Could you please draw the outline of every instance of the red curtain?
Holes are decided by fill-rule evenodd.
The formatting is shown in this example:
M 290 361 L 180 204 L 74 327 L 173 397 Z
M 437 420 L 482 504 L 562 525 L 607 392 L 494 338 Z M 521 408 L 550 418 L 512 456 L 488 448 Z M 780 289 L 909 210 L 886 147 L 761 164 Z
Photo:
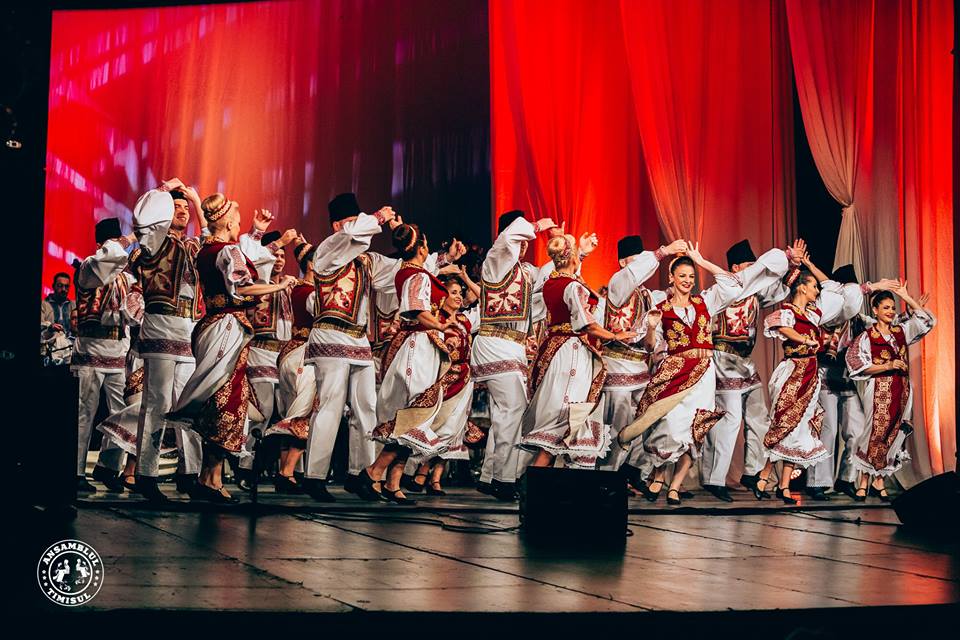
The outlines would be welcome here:
M 749 238 L 756 252 L 783 245 L 792 234 L 794 214 L 791 77 L 785 52 L 786 32 L 781 2 L 760 0 L 621 0 L 622 22 L 636 114 L 648 176 L 664 234 L 701 242 L 704 254 L 723 266 L 726 247 L 743 238 Z
M 955 412 L 953 239 L 951 141 L 953 10 L 950 0 L 879 2 L 875 0 L 786 0 L 792 53 L 803 120 L 814 159 L 830 193 L 845 207 L 838 244 L 836 266 L 853 262 L 862 280 L 897 276 L 908 279 L 912 293 L 930 292 L 930 307 L 940 322 L 913 354 L 915 392 L 914 423 L 919 427 L 910 445 L 916 461 L 898 476 L 906 485 L 955 466 Z
M 588 282 L 599 288 L 617 268 L 616 241 L 623 235 L 640 233 L 648 246 L 657 246 L 661 240 L 641 158 L 639 136 L 633 121 L 633 109 L 617 2 L 610 0 L 587 2 L 580 0 L 490 0 L 490 14 L 493 183 L 495 215 L 513 208 L 525 209 L 531 219 L 550 215 L 572 232 L 596 231 L 602 242 L 594 255 L 584 262 L 583 273 Z M 544 242 L 537 242 L 528 258 L 540 264 L 547 260 Z
M 328 230 L 326 203 L 333 193 L 353 189 L 368 210 L 388 202 L 408 218 L 422 223 L 438 239 L 453 232 L 481 243 L 489 239 L 489 101 L 486 5 L 482 0 L 309 0 L 140 9 L 54 12 L 51 57 L 43 284 L 94 249 L 93 224 L 102 217 L 120 216 L 127 231 L 136 196 L 165 177 L 179 176 L 205 194 L 221 189 L 240 203 L 246 225 L 254 208 L 267 207 L 280 217 L 277 226 L 295 226 L 315 240 Z

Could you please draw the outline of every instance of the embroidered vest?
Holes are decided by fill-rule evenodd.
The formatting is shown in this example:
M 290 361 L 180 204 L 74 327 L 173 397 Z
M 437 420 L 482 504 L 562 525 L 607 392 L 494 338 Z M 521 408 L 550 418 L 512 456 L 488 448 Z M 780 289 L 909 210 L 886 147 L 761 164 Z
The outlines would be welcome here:
M 324 321 L 344 322 L 354 326 L 358 324 L 362 306 L 366 301 L 371 282 L 371 260 L 365 253 L 334 272 L 323 275 L 315 275 L 316 298 L 313 325 L 318 326 Z
M 231 245 L 239 246 L 235 243 L 217 242 L 206 242 L 200 250 L 196 259 L 196 267 L 208 314 L 243 310 L 256 303 L 252 296 L 244 296 L 242 300 L 238 301 L 228 292 L 222 271 L 217 266 L 216 261 L 218 255 L 223 248 Z M 246 267 L 252 280 L 257 280 L 257 272 L 252 262 L 244 256 Z
M 908 363 L 907 347 L 902 328 L 898 326 L 891 327 L 892 344 L 874 327 L 869 328 L 869 336 L 871 352 L 872 364 L 879 365 L 898 359 Z M 882 375 L 907 375 L 904 371 L 894 370 Z
M 792 310 L 795 316 L 795 325 L 793 328 L 802 335 L 821 341 L 821 332 L 819 327 L 808 319 L 806 315 L 790 303 L 784 303 L 783 308 Z M 803 358 L 815 356 L 821 348 L 811 346 L 793 341 L 788 339 L 783 343 L 784 356 L 787 358 Z M 820 310 L 813 306 L 812 309 L 818 317 L 821 316 Z
M 457 323 L 450 326 L 444 333 L 444 341 L 451 359 L 451 365 L 468 365 L 472 346 L 472 327 L 470 322 L 464 314 L 457 312 L 456 317 Z M 450 316 L 446 311 L 440 310 L 440 321 L 446 321 Z
M 692 296 L 690 299 L 695 311 L 695 317 L 690 327 L 679 316 L 673 306 L 669 304 L 669 299 L 659 304 L 658 308 L 662 313 L 661 322 L 664 336 L 667 342 L 667 350 L 670 355 L 693 349 L 706 349 L 710 350 L 714 348 L 710 323 L 710 317 L 706 306 L 701 296 Z
M 309 295 L 315 291 L 314 285 L 306 282 L 301 282 L 293 288 L 290 296 L 291 300 L 292 314 L 292 332 L 294 337 L 304 338 L 308 337 L 309 331 L 313 325 L 313 317 L 307 306 L 307 302 Z
M 481 279 L 481 294 L 480 298 L 481 324 L 503 322 L 525 321 L 529 319 L 531 299 L 531 285 L 526 276 L 519 261 L 500 282 L 491 283 Z
M 652 307 L 652 299 L 648 290 L 644 287 L 637 287 L 621 306 L 614 305 L 608 297 L 606 302 L 605 313 L 605 328 L 612 333 L 617 333 L 634 329 L 646 311 Z
M 381 311 L 377 305 L 375 300 L 371 300 L 370 318 L 369 322 L 370 326 L 368 336 L 372 346 L 377 347 L 387 344 L 397 332 L 396 311 L 388 312 Z
M 131 270 L 141 286 L 146 312 L 168 315 L 179 315 L 197 320 L 204 315 L 204 301 L 197 286 L 199 278 L 195 263 L 200 245 L 193 239 L 185 240 L 168 235 L 155 255 L 149 255 L 138 248 L 131 257 Z M 180 292 L 185 283 L 195 286 L 193 300 L 188 309 L 183 309 L 180 300 Z
M 395 277 L 395 286 L 398 297 L 402 295 L 403 287 L 407 280 L 418 274 L 427 274 L 431 288 L 430 293 L 431 314 L 438 315 L 441 306 L 447 295 L 446 289 L 440 281 L 434 276 L 425 270 L 419 267 L 405 263 L 398 271 Z M 420 324 L 411 322 L 411 324 Z
M 571 322 L 572 318 L 570 310 L 564 298 L 564 291 L 571 282 L 579 282 L 583 284 L 582 280 L 553 271 L 543 288 L 543 297 L 547 312 L 547 318 L 548 330 L 552 332 L 561 331 L 567 331 L 572 332 Z M 588 310 L 592 311 L 600 299 L 591 291 L 588 300 Z
M 122 272 L 114 281 L 105 286 L 92 289 L 85 289 L 77 286 L 76 312 L 78 336 L 86 338 L 111 339 L 118 340 L 122 338 L 123 326 L 103 326 L 102 321 L 102 315 L 111 297 L 116 296 L 117 300 L 122 302 L 128 290 L 128 283 Z
M 284 317 L 284 297 L 290 295 L 285 290 L 255 297 L 255 305 L 247 309 L 247 316 L 254 329 L 254 337 L 276 337 L 279 320 Z

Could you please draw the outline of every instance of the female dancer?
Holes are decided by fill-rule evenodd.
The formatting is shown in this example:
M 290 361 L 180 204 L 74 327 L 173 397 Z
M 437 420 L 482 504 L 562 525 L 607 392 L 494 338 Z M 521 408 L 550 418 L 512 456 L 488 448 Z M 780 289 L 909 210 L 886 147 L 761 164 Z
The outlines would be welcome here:
M 819 438 L 823 415 L 818 403 L 820 383 L 816 356 L 821 347 L 820 326 L 844 322 L 854 315 L 862 304 L 862 287 L 855 283 L 842 285 L 831 280 L 811 262 L 808 255 L 804 255 L 801 262 L 804 267 L 792 283 L 788 301 L 765 319 L 764 335 L 782 340 L 784 357 L 773 373 L 769 385 L 771 401 L 770 414 L 770 427 L 763 441 L 767 461 L 752 489 L 757 500 L 770 496 L 765 491 L 769 484 L 769 476 L 776 461 L 783 460 L 783 466 L 776 495 L 787 504 L 796 504 L 797 500 L 790 495 L 789 484 L 795 466 L 808 467 L 830 456 L 830 452 Z
M 278 358 L 279 382 L 277 392 L 278 411 L 281 419 L 265 431 L 265 438 L 280 438 L 280 459 L 278 472 L 274 479 L 276 493 L 301 494 L 303 490 L 294 478 L 294 471 L 305 449 L 311 415 L 315 409 L 316 397 L 316 385 L 313 365 L 304 362 L 307 340 L 313 324 L 313 307 L 315 287 L 315 276 L 311 266 L 315 249 L 301 237 L 294 250 L 294 255 L 304 276 L 293 288 L 290 295 L 293 315 L 293 322 L 290 340 L 284 343 Z
M 632 331 L 612 333 L 595 320 L 592 314 L 599 299 L 577 275 L 581 260 L 575 238 L 567 234 L 554 237 L 548 242 L 547 250 L 555 268 L 543 286 L 543 297 L 547 312 L 547 328 L 534 362 L 530 383 L 532 397 L 523 417 L 521 447 L 528 452 L 521 461 L 521 466 L 552 466 L 558 456 L 563 456 L 570 467 L 592 468 L 609 447 L 609 435 L 602 422 L 601 392 L 606 372 L 598 345 L 598 341 L 629 340 L 637 335 Z
M 414 476 L 404 476 L 407 480 L 404 484 L 409 491 L 420 492 L 426 487 L 427 495 L 445 495 L 441 485 L 446 460 L 470 458 L 464 440 L 472 401 L 474 384 L 470 374 L 470 358 L 472 343 L 472 335 L 479 327 L 479 308 L 475 306 L 462 311 L 479 298 L 480 287 L 471 280 L 467 274 L 465 268 L 461 267 L 459 274 L 442 277 L 447 294 L 443 301 L 439 316 L 441 322 L 450 322 L 444 333 L 444 341 L 451 359 L 451 366 L 443 376 L 444 396 L 442 413 L 449 408 L 449 412 L 445 417 L 440 414 L 434 422 L 434 431 L 446 450 L 439 456 L 422 462 Z
M 904 420 L 911 415 L 913 395 L 909 375 L 907 347 L 923 338 L 935 326 L 935 317 L 910 296 L 904 283 L 891 291 L 880 291 L 872 296 L 871 305 L 876 324 L 862 333 L 847 350 L 846 363 L 852 379 L 866 381 L 862 387 L 861 396 L 866 417 L 865 428 L 856 442 L 852 457 L 854 466 L 862 473 L 854 499 L 861 502 L 867 497 L 867 487 L 872 478 L 871 493 L 876 493 L 884 502 L 889 500 L 884 487 L 884 478 L 896 472 L 909 457 L 904 447 L 906 437 L 912 432 L 912 427 Z M 912 315 L 897 324 L 897 308 L 894 293 L 908 305 Z
M 210 232 L 195 259 L 207 312 L 193 332 L 193 351 L 197 365 L 168 419 L 191 422 L 193 428 L 204 440 L 203 465 L 194 497 L 220 503 L 237 502 L 222 486 L 222 464 L 226 454 L 240 454 L 245 441 L 244 428 L 252 392 L 246 374 L 248 351 L 254 333 L 244 310 L 253 303 L 253 297 L 290 288 L 297 280 L 292 276 L 283 276 L 277 284 L 256 284 L 257 271 L 238 246 L 240 215 L 237 202 L 227 200 L 223 194 L 217 193 L 204 199 L 201 206 Z
M 395 277 L 395 285 L 399 298 L 400 326 L 383 356 L 381 368 L 383 376 L 377 403 L 378 426 L 373 430 L 373 437 L 386 445 L 371 465 L 360 476 L 361 485 L 374 492 L 375 485 L 387 474 L 379 494 L 389 501 L 407 505 L 416 503 L 404 495 L 400 487 L 404 464 L 412 451 L 419 459 L 429 459 L 443 452 L 445 445 L 434 431 L 435 421 L 440 414 L 444 396 L 444 376 L 450 365 L 450 356 L 442 334 L 452 323 L 452 319 L 441 320 L 438 312 L 448 294 L 440 281 L 422 267 L 429 253 L 427 238 L 415 224 L 401 224 L 393 230 L 393 242 L 403 262 Z
M 703 258 L 696 244 L 688 242 L 683 254 L 670 264 L 670 287 L 664 301 L 648 312 L 641 329 L 646 349 L 667 352 L 648 384 L 637 408 L 637 419 L 620 433 L 621 446 L 650 429 L 644 440 L 644 449 L 655 469 L 649 484 L 641 489 L 649 501 L 656 501 L 664 485 L 667 465 L 676 462 L 667 497 L 668 504 L 680 504 L 682 483 L 699 452 L 706 435 L 723 414 L 715 409 L 716 379 L 710 318 L 740 298 L 743 293 L 743 284 L 740 279 Z M 715 275 L 715 284 L 696 295 L 692 294 L 696 281 L 696 265 Z

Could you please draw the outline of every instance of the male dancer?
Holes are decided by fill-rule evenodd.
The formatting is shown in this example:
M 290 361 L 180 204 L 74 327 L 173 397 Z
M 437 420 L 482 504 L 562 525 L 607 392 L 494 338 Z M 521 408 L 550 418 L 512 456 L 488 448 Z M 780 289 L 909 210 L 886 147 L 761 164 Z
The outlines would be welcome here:
M 191 493 L 201 466 L 201 443 L 199 435 L 190 430 L 180 430 L 165 419 L 195 367 L 191 344 L 193 327 L 203 314 L 203 305 L 194 260 L 200 248 L 200 238 L 184 238 L 189 221 L 189 204 L 193 205 L 201 231 L 205 232 L 206 222 L 201 213 L 199 197 L 194 189 L 187 187 L 178 179 L 172 179 L 141 196 L 134 209 L 134 231 L 141 248 L 132 259 L 131 269 L 141 287 L 145 308 L 139 339 L 139 353 L 144 362 L 144 382 L 137 438 L 136 489 L 151 502 L 164 502 L 168 500 L 157 486 L 160 451 L 166 429 L 175 429 L 179 457 L 177 471 L 177 490 L 181 493 Z
M 498 235 L 484 261 L 481 271 L 480 327 L 473 346 L 471 366 L 477 383 L 484 382 L 488 391 L 491 426 L 488 433 L 485 457 L 478 489 L 503 501 L 513 501 L 516 496 L 516 480 L 518 467 L 521 420 L 527 405 L 527 338 L 530 330 L 532 291 L 539 269 L 521 261 L 529 243 L 537 234 L 557 226 L 550 218 L 543 218 L 532 224 L 525 219 L 523 211 L 515 210 L 501 215 L 498 221 Z
M 126 297 L 134 282 L 133 276 L 124 271 L 128 262 L 127 248 L 135 241 L 134 235 L 122 236 L 118 218 L 107 218 L 96 223 L 95 233 L 98 250 L 79 264 L 75 277 L 77 288 L 77 336 L 71 367 L 79 379 L 78 448 L 77 473 L 79 491 L 95 491 L 94 487 L 85 480 L 85 466 L 94 419 L 98 409 L 101 389 L 105 392 L 109 413 L 116 413 L 124 407 L 125 359 L 130 346 L 129 327 L 131 320 L 125 316 Z M 123 463 L 123 450 L 109 438 L 104 438 L 92 477 L 106 486 L 110 492 L 123 492 L 119 475 Z
M 308 341 L 305 362 L 314 365 L 317 384 L 317 408 L 309 430 L 304 462 L 305 472 L 305 491 L 317 501 L 334 502 L 325 485 L 337 433 L 345 405 L 350 406 L 348 474 L 359 477 L 354 486 L 361 497 L 371 500 L 379 499 L 367 475 L 359 473 L 374 461 L 374 443 L 370 437 L 376 425 L 376 384 L 372 351 L 367 332 L 371 293 L 394 288 L 394 277 L 401 261 L 369 251 L 370 241 L 387 224 L 391 230 L 400 223 L 391 207 L 383 207 L 373 215 L 362 213 L 354 193 L 344 193 L 335 197 L 328 206 L 333 233 L 316 248 L 313 260 L 315 279 L 315 307 L 314 322 Z

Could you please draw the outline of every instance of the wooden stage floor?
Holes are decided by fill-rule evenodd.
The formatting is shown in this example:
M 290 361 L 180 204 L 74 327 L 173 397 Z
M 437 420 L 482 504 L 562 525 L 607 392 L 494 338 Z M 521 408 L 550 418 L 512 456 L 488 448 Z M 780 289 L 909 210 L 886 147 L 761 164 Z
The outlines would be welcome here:
M 517 531 L 516 505 L 500 503 L 468 489 L 453 489 L 447 498 L 425 498 L 414 508 L 364 503 L 333 488 L 340 501 L 326 508 L 301 497 L 287 498 L 262 492 L 262 511 L 254 517 L 250 509 L 199 509 L 188 504 L 162 511 L 146 508 L 135 498 L 97 494 L 79 503 L 77 516 L 70 524 L 41 526 L 26 546 L 39 554 L 47 544 L 71 537 L 92 545 L 105 560 L 104 586 L 85 612 L 266 612 L 304 615 L 375 612 L 458 613 L 533 613 L 778 612 L 781 626 L 849 610 L 865 617 L 864 608 L 935 604 L 920 618 L 929 622 L 960 602 L 960 549 L 955 539 L 933 538 L 898 527 L 895 513 L 883 504 L 856 505 L 845 498 L 786 510 L 776 501 L 757 502 L 740 490 L 731 506 L 700 493 L 680 510 L 631 498 L 630 535 L 624 549 L 594 553 L 589 540 L 583 540 L 576 554 L 531 547 Z M 870 624 L 904 622 L 894 607 Z M 38 599 L 26 605 L 47 612 L 64 612 Z M 701 625 L 716 624 L 700 615 Z

